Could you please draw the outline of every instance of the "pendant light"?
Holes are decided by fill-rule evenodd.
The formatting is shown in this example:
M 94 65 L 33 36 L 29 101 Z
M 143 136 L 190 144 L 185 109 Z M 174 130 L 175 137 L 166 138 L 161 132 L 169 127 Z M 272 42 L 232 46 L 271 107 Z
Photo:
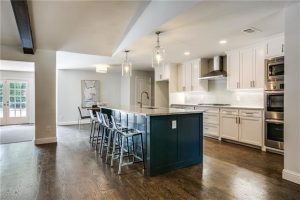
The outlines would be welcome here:
M 132 66 L 131 62 L 128 61 L 128 54 L 130 51 L 128 50 L 123 51 L 125 52 L 125 59 L 123 63 L 122 64 L 122 76 L 129 77 L 132 75 Z
M 152 62 L 152 66 L 153 68 L 163 66 L 164 64 L 165 55 L 165 51 L 160 45 L 159 35 L 161 34 L 161 31 L 157 31 L 156 33 L 157 37 L 157 43 L 153 51 Z

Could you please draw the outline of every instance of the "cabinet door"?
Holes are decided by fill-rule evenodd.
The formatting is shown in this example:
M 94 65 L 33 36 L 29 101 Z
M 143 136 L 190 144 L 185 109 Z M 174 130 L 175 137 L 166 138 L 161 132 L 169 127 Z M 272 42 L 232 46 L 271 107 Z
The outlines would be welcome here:
M 191 85 L 192 87 L 192 62 L 187 62 L 184 67 L 185 69 L 185 91 L 190 91 L 192 90 Z
M 163 69 L 160 65 L 159 67 L 156 67 L 155 70 L 155 81 L 159 81 L 163 79 Z
M 227 80 L 227 85 L 228 89 L 238 89 L 240 85 L 240 64 L 239 55 L 239 51 L 234 51 L 227 53 L 227 71 L 228 75 Z
M 268 40 L 266 44 L 266 57 L 270 58 L 272 57 L 283 56 L 284 54 L 284 37 L 282 34 L 281 36 L 275 37 Z
M 152 171 L 163 169 L 177 162 L 178 158 L 177 144 L 178 145 L 177 129 L 172 129 L 172 121 L 177 119 L 177 117 L 167 116 L 159 116 L 157 117 L 151 117 L 150 132 L 151 130 L 150 138 L 151 146 L 150 151 L 151 163 L 151 167 L 150 165 Z
M 263 135 L 262 130 L 262 118 L 254 118 L 244 117 L 240 117 L 239 123 L 239 141 L 242 142 L 254 145 L 261 146 L 262 146 L 262 139 Z
M 254 48 L 254 60 L 253 77 L 253 88 L 264 88 L 264 83 L 265 65 L 265 56 L 264 45 L 262 44 L 260 45 L 256 45 Z
M 178 128 L 178 153 L 179 161 L 182 162 L 196 161 L 197 160 L 202 159 L 203 147 L 203 119 L 202 114 L 194 115 L 196 114 L 189 114 L 185 115 L 181 115 L 178 118 L 177 124 Z
M 177 89 L 179 92 L 184 91 L 186 90 L 185 81 L 185 68 L 184 64 L 182 64 L 178 66 L 177 73 L 178 82 Z
M 254 67 L 253 60 L 253 48 L 248 48 L 240 51 L 240 67 L 241 71 L 240 75 L 241 81 L 241 88 L 245 89 L 249 89 L 252 88 L 253 82 L 253 65 Z
M 194 91 L 199 91 L 200 89 L 200 83 L 199 79 L 200 71 L 200 61 L 201 60 L 197 59 L 191 62 L 191 90 Z
M 238 133 L 239 129 L 238 122 L 238 117 L 233 115 L 221 115 L 220 124 L 220 134 L 222 138 L 225 138 L 238 141 Z

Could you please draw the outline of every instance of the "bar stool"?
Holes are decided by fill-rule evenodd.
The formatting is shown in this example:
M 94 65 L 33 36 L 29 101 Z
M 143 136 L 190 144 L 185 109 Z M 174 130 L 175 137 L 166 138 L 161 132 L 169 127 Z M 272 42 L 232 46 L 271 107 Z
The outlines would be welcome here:
M 101 114 L 100 110 L 99 112 L 96 112 L 96 116 L 99 123 L 98 127 L 98 131 L 96 141 L 96 151 L 97 151 L 101 148 L 102 138 L 103 133 L 104 129 L 103 122 L 101 115 Z
M 109 151 L 111 139 L 112 129 L 110 126 L 110 124 L 108 118 L 106 114 L 100 113 L 102 128 L 103 126 L 102 134 L 101 139 L 102 137 L 101 144 L 99 151 L 101 158 L 103 155 L 104 148 L 106 148 L 106 152 L 108 152 Z
M 89 141 L 92 145 L 93 147 L 95 139 L 94 133 L 95 135 L 95 129 L 96 131 L 98 124 L 99 126 L 99 123 L 92 110 L 89 110 L 89 111 L 91 122 L 90 139 Z
M 145 170 L 144 156 L 143 139 L 142 132 L 135 129 L 131 129 L 127 128 L 123 129 L 122 128 L 118 128 L 115 121 L 113 117 L 111 119 L 112 123 L 112 127 L 115 134 L 114 135 L 112 144 L 113 144 L 111 156 L 111 166 L 113 166 L 113 161 L 117 159 L 119 159 L 119 163 L 118 174 L 121 174 L 121 170 L 123 166 L 130 165 L 139 162 L 143 162 L 144 168 Z M 135 147 L 134 137 L 138 137 L 139 136 L 140 137 L 141 147 L 141 152 L 142 156 L 140 157 L 136 154 Z M 133 157 L 133 161 L 124 163 L 123 161 L 125 156 L 124 153 L 127 153 L 127 157 L 131 156 Z M 120 151 L 117 155 L 116 150 L 117 138 L 120 137 L 121 139 L 119 146 Z M 132 153 L 131 155 L 129 150 L 130 150 L 128 141 L 129 137 L 131 139 L 132 149 Z M 127 147 L 125 150 L 125 140 L 127 140 Z M 138 158 L 138 161 L 134 160 Z

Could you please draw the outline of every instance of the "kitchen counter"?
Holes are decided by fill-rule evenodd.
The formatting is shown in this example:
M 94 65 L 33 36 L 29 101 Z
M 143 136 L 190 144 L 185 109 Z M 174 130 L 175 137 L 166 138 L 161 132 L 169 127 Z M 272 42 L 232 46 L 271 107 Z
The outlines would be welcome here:
M 201 107 L 206 107 L 221 108 L 237 109 L 251 109 L 260 110 L 264 110 L 264 108 L 263 107 L 249 106 L 239 106 L 235 105 L 223 106 L 205 105 L 189 104 L 173 104 L 171 105 L 180 106 L 187 106 L 200 108 Z
M 200 110 L 181 109 L 173 108 L 167 108 L 149 107 L 145 107 L 141 108 L 138 106 L 114 106 L 110 107 L 103 107 L 105 108 L 113 110 L 118 110 L 124 112 L 142 115 L 147 116 L 151 116 L 170 115 L 187 114 L 196 113 L 201 113 L 204 111 Z

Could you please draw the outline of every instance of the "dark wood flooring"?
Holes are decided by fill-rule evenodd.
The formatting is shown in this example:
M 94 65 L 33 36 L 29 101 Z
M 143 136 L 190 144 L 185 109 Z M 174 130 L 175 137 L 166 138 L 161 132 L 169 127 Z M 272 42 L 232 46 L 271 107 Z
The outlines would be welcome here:
M 264 152 L 255 149 L 205 138 L 204 145 L 204 164 L 178 170 L 162 175 L 154 177 L 144 177 L 141 165 L 130 166 L 124 169 L 122 175 L 117 175 L 117 167 L 111 168 L 100 159 L 88 142 L 88 133 L 87 128 L 79 132 L 76 126 L 60 126 L 58 130 L 58 143 L 36 146 L 31 142 L 26 142 L 0 145 L 1 199 L 19 199 L 26 200 L 39 199 L 43 200 L 52 199 L 134 199 L 220 199 L 253 199 L 257 200 L 266 199 L 274 200 L 279 199 L 300 199 L 300 185 L 282 180 L 281 175 L 283 167 L 283 156 Z

